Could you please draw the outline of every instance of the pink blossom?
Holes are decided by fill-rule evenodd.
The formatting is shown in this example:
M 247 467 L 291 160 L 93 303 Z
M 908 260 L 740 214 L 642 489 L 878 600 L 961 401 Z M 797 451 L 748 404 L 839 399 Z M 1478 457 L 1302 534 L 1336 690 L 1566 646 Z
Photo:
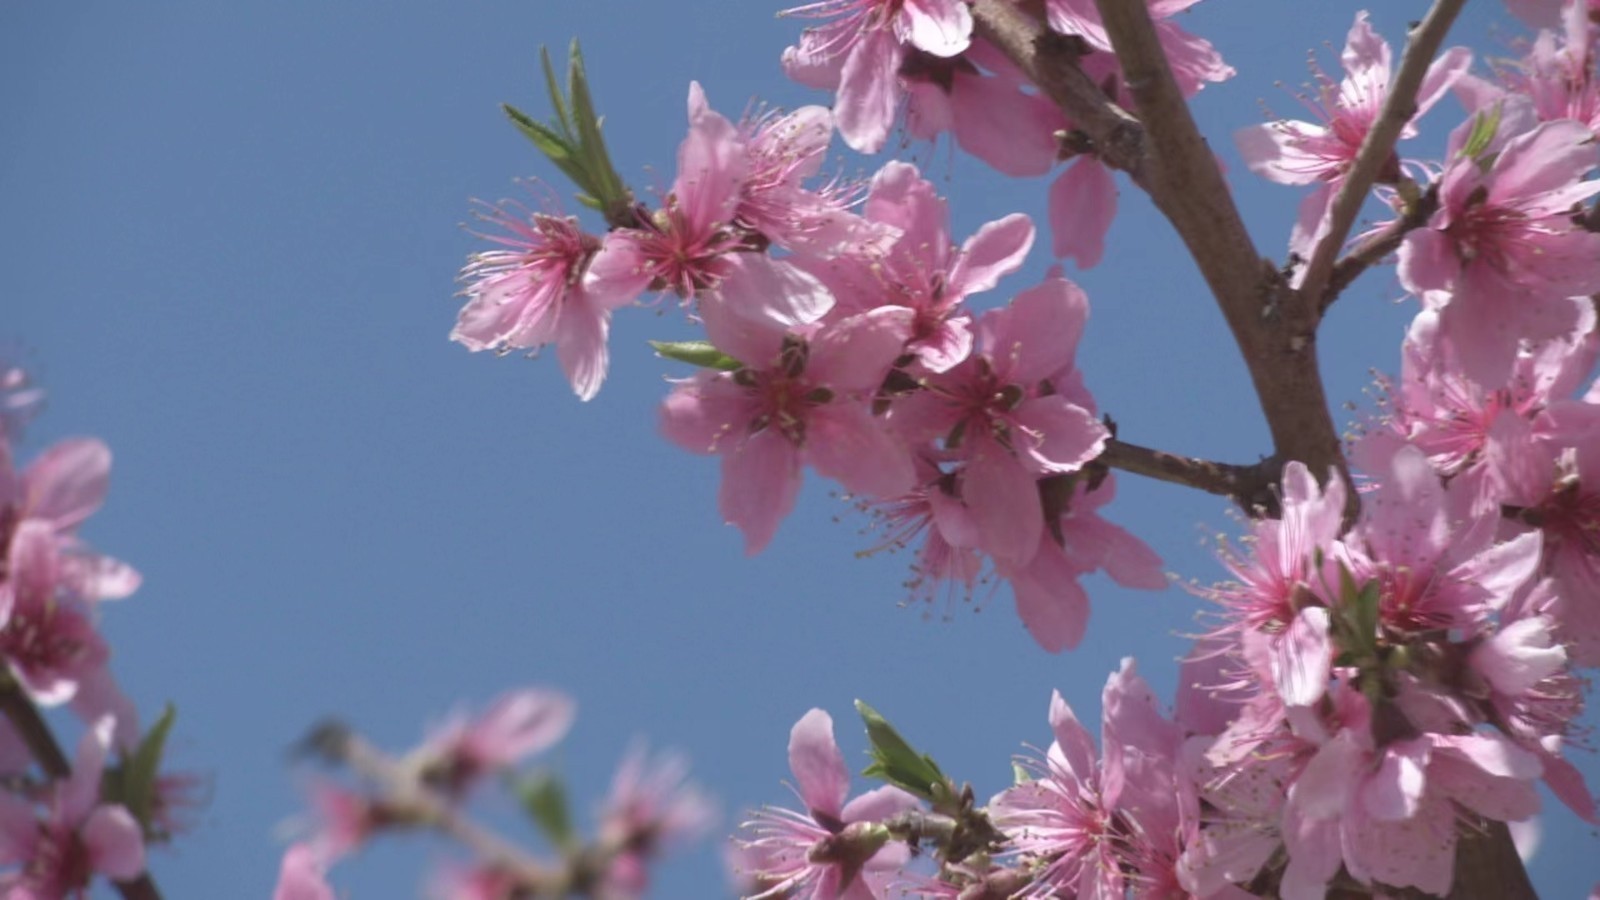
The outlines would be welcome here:
M 285 853 L 281 865 L 279 877 L 272 900 L 335 900 L 335 894 L 325 879 L 326 866 L 314 847 L 304 843 L 291 845 Z
M 884 232 L 848 209 L 858 196 L 857 184 L 847 180 L 833 180 L 813 189 L 803 183 L 818 174 L 833 132 L 833 113 L 821 106 L 806 106 L 787 113 L 768 112 L 740 122 L 739 132 L 748 160 L 748 172 L 732 217 L 736 225 L 752 230 L 779 246 L 802 254 L 826 256 L 881 243 Z
M 1593 16 L 1600 14 L 1600 6 L 1591 7 L 1585 0 L 1567 0 L 1557 18 L 1555 3 L 1546 3 L 1552 13 L 1543 23 L 1559 30 L 1541 30 L 1522 58 L 1497 67 L 1498 85 L 1473 76 L 1465 76 L 1456 89 L 1467 108 L 1481 113 L 1488 112 L 1497 104 L 1514 103 L 1526 97 L 1539 121 L 1576 120 L 1600 134 L 1600 80 L 1596 76 Z
M 686 299 L 715 284 L 723 273 L 722 260 L 743 246 L 743 235 L 729 228 L 750 173 L 750 156 L 733 123 L 709 107 L 699 83 L 691 83 L 688 99 L 689 133 L 679 147 L 677 177 L 660 210 L 633 228 L 617 228 L 608 233 L 584 276 L 583 286 L 599 303 L 613 308 L 632 301 L 646 290 L 673 290 Z
M 717 815 L 709 798 L 696 786 L 687 781 L 688 764 L 680 755 L 666 754 L 651 760 L 642 745 L 636 745 L 619 766 L 600 814 L 599 839 L 602 845 L 618 848 L 602 877 L 608 897 L 637 897 L 645 893 L 649 883 L 649 867 L 662 852 L 703 836 L 711 827 Z
M 1387 98 L 1392 71 L 1390 46 L 1371 29 L 1365 10 L 1357 13 L 1341 58 L 1346 76 L 1337 84 L 1319 68 L 1312 69 L 1317 97 L 1304 100 L 1317 122 L 1284 119 L 1238 130 L 1235 136 L 1241 156 L 1252 171 L 1275 182 L 1294 185 L 1319 184 L 1315 191 L 1303 201 L 1289 248 L 1307 259 L 1326 231 L 1328 209 Z M 1419 91 L 1412 123 L 1427 111 L 1469 67 L 1472 55 L 1463 48 L 1451 48 L 1430 65 Z M 1401 137 L 1415 135 L 1414 125 L 1408 123 Z M 1391 166 L 1395 178 L 1399 168 L 1397 160 Z
M 106 718 L 88 730 L 80 741 L 70 778 L 53 783 L 45 796 L 43 817 L 36 812 L 34 805 L 10 793 L 0 794 L 0 863 L 21 864 L 21 869 L 0 876 L 0 885 L 8 897 L 51 898 L 85 898 L 95 874 L 118 880 L 131 880 L 145 870 L 145 851 L 139 824 L 124 806 L 100 803 L 101 778 L 114 724 Z
M 971 318 L 962 303 L 968 296 L 995 288 L 1000 279 L 1021 267 L 1034 240 L 1034 227 L 1026 215 L 1014 214 L 985 224 L 957 250 L 950 236 L 947 203 L 911 164 L 890 161 L 874 176 L 865 206 L 867 221 L 896 231 L 886 247 L 824 260 L 803 260 L 798 263 L 824 283 L 837 300 L 834 317 L 857 314 L 885 306 L 906 307 L 915 313 L 906 350 L 916 355 L 921 366 L 934 373 L 945 372 L 966 358 L 972 347 Z
M 984 568 L 985 558 L 976 548 L 977 534 L 970 513 L 961 500 L 961 473 L 959 467 L 947 473 L 939 465 L 941 454 L 925 448 L 914 456 L 918 480 L 910 492 L 871 505 L 870 510 L 883 532 L 883 541 L 869 553 L 880 549 L 909 547 L 919 536 L 923 541 L 912 567 L 913 576 L 907 583 L 912 599 L 932 602 L 937 595 L 957 588 L 968 597 Z
M 1512 511 L 1513 529 L 1542 535 L 1546 553 L 1541 566 L 1560 586 L 1549 609 L 1574 660 L 1581 665 L 1600 665 L 1600 533 L 1600 432 L 1592 428 L 1592 407 L 1575 404 L 1557 411 L 1566 415 L 1546 414 L 1537 428 L 1532 424 L 1503 414 L 1493 425 L 1486 452 L 1496 475 L 1496 498 Z
M 1571 220 L 1575 205 L 1600 191 L 1600 182 L 1579 180 L 1600 162 L 1600 150 L 1588 128 L 1572 121 L 1543 123 L 1529 132 L 1510 139 L 1486 169 L 1475 159 L 1460 155 L 1445 170 L 1439 183 L 1440 207 L 1426 227 L 1409 232 L 1399 250 L 1399 277 L 1404 286 L 1440 312 L 1440 328 L 1456 347 L 1465 371 L 1481 383 L 1500 384 L 1508 378 L 1522 340 L 1543 341 L 1572 334 L 1578 316 L 1570 297 L 1600 291 L 1600 234 L 1590 233 Z
M 1089 597 L 1077 580 L 1089 573 L 1102 570 L 1123 587 L 1151 590 L 1163 590 L 1167 585 L 1160 558 L 1138 538 L 1100 517 L 1096 511 L 1114 498 L 1114 483 L 1109 475 L 1096 490 L 1078 483 L 1054 524 L 1041 530 L 1038 548 L 1024 566 L 998 560 L 996 570 L 1011 583 L 1018 613 L 1029 633 L 1049 653 L 1077 647 L 1086 631 L 1089 612 Z
M 968 48 L 972 26 L 971 12 L 963 0 L 819 0 L 788 10 L 785 14 L 834 19 L 826 24 L 805 30 L 798 44 L 787 48 L 782 59 L 785 71 L 792 78 L 808 86 L 837 92 L 835 113 L 841 134 L 852 149 L 869 154 L 879 151 L 886 141 L 902 94 L 897 75 L 907 55 L 919 51 L 940 58 L 954 57 Z
M 468 300 L 450 337 L 471 350 L 503 352 L 555 344 L 559 361 L 576 394 L 585 401 L 593 398 L 604 381 L 608 364 L 607 338 L 611 310 L 631 298 L 593 294 L 580 285 L 585 266 L 599 247 L 599 241 L 581 230 L 576 219 L 526 211 L 522 206 L 507 202 L 489 209 L 482 217 L 505 232 L 484 237 L 506 248 L 474 254 L 461 274 Z
M 1052 696 L 1049 719 L 1055 739 L 1044 759 L 1023 761 L 1034 776 L 992 799 L 990 815 L 1010 840 L 1014 853 L 1034 871 L 1034 883 L 1019 896 L 1033 898 L 1064 896 L 1122 897 L 1128 887 L 1141 897 L 1171 896 L 1176 887 L 1176 838 L 1180 815 L 1175 766 L 1180 734 L 1161 714 L 1147 685 L 1136 673 L 1132 660 L 1124 660 L 1121 670 L 1108 680 L 1103 697 L 1102 758 L 1098 760 L 1092 737 L 1057 691 Z
M 1042 95 L 1025 91 L 1026 79 L 994 46 L 974 37 L 966 53 L 946 59 L 928 54 L 912 54 L 900 70 L 907 95 L 906 130 L 912 138 L 932 141 L 948 130 L 961 148 L 1003 174 L 1015 177 L 1042 176 L 1054 166 L 1059 148 L 1055 133 L 1068 124 L 1054 103 Z
M 96 631 L 83 602 L 62 590 L 60 561 L 56 553 L 56 539 L 48 522 L 40 519 L 25 520 L 12 537 L 7 579 L 0 583 L 0 596 L 9 600 L 9 617 L 0 629 L 0 655 L 34 701 L 43 705 L 58 705 L 73 699 L 80 683 L 103 668 L 109 657 L 109 649 Z
M 1364 883 L 1379 882 L 1445 896 L 1451 887 L 1457 831 L 1456 804 L 1493 820 L 1518 821 L 1536 813 L 1540 803 L 1532 782 L 1542 770 L 1537 758 L 1496 734 L 1425 734 L 1379 745 L 1374 742 L 1370 707 L 1358 691 L 1340 688 L 1336 707 L 1340 710 L 1337 730 L 1322 742 L 1289 787 L 1282 829 L 1290 859 L 1282 890 L 1286 898 L 1319 896 L 1342 862 L 1353 877 Z
M 1042 476 L 1075 472 L 1099 454 L 1110 434 L 1091 412 L 1046 385 L 1072 371 L 1075 349 L 1088 315 L 1088 299 L 1075 284 L 1058 276 L 1018 295 L 1009 306 L 986 313 L 978 324 L 978 352 L 950 371 L 927 378 L 924 389 L 896 403 L 890 421 L 914 443 L 941 437 L 947 449 L 966 458 L 961 495 L 977 527 L 979 548 L 1007 564 L 1026 566 L 1038 548 L 1045 521 L 1036 482 Z
M 801 482 L 801 464 L 808 463 L 855 494 L 885 498 L 906 492 L 915 480 L 910 454 L 874 419 L 865 399 L 878 388 L 905 343 L 911 311 L 888 306 L 846 318 L 805 335 L 789 332 L 774 315 L 764 319 L 737 314 L 736 309 L 757 309 L 772 302 L 773 292 L 744 295 L 745 279 L 735 279 L 701 298 L 701 312 L 713 345 L 744 364 L 738 372 L 703 373 L 679 384 L 662 407 L 662 429 L 669 439 L 692 452 L 721 454 L 723 477 L 718 503 L 725 520 L 743 530 L 749 554 L 763 550 L 792 506 Z
M 1463 373 L 1454 346 L 1439 328 L 1439 313 L 1425 308 L 1413 321 L 1402 349 L 1402 367 L 1398 382 L 1382 384 L 1387 392 L 1386 428 L 1366 440 L 1385 440 L 1393 434 L 1423 450 L 1435 472 L 1466 498 L 1471 515 L 1498 509 L 1504 476 L 1494 470 L 1488 450 L 1491 431 L 1500 415 L 1512 415 L 1532 423 L 1549 404 L 1570 397 L 1593 365 L 1600 345 L 1593 336 L 1594 314 L 1591 303 L 1579 302 L 1578 338 L 1545 342 L 1519 353 L 1509 380 L 1500 385 L 1483 385 Z M 1358 457 L 1372 452 L 1358 449 Z
M 412 756 L 424 768 L 426 781 L 454 796 L 460 796 L 486 776 L 505 770 L 526 758 L 550 748 L 565 737 L 575 717 L 575 703 L 566 693 L 546 688 L 527 688 L 502 695 L 484 712 L 476 717 L 456 716 L 435 731 Z
M 740 842 L 745 849 L 741 862 L 761 867 L 744 875 L 763 889 L 749 900 L 880 900 L 887 895 L 872 884 L 872 876 L 894 871 L 904 860 L 904 847 L 887 843 L 888 835 L 877 822 L 918 805 L 914 797 L 895 787 L 882 787 L 861 795 L 848 803 L 849 774 L 834 738 L 832 718 L 824 710 L 812 709 L 792 728 L 788 756 L 797 794 L 806 812 L 769 808 L 759 811 L 744 828 L 751 837 Z

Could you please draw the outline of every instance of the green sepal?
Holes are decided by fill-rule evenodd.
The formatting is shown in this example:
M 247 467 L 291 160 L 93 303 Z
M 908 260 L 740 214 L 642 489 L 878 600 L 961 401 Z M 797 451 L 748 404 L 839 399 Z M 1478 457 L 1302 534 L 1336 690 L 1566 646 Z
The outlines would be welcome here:
M 861 773 L 866 776 L 877 778 L 931 802 L 947 799 L 949 792 L 949 780 L 929 756 L 916 752 L 878 712 L 861 700 L 856 700 L 855 705 L 865 724 L 872 747 L 870 754 L 874 761 Z
M 1497 133 L 1503 114 L 1502 103 L 1497 103 L 1487 112 L 1480 111 L 1474 115 L 1472 129 L 1460 152 L 1469 158 L 1476 160 L 1485 153 Z
M 151 838 L 165 838 L 156 834 L 153 826 L 158 798 L 158 780 L 165 743 L 175 721 L 176 707 L 169 702 L 157 720 L 144 735 L 139 744 L 116 768 L 106 771 L 106 800 L 122 804 L 140 825 L 145 835 Z
M 578 837 L 572 822 L 564 784 L 553 772 L 542 771 L 523 777 L 517 781 L 515 788 L 524 810 L 530 818 L 557 848 L 566 849 L 576 846 Z
M 707 341 L 692 341 L 670 342 L 652 341 L 648 342 L 659 356 L 701 367 L 721 371 L 734 371 L 743 367 L 742 363 L 723 353 Z

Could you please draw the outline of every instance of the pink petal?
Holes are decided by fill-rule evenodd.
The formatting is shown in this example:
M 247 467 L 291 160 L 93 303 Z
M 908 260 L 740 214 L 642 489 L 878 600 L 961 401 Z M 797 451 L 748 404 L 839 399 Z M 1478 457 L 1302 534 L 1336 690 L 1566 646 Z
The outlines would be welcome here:
M 137 877 L 145 869 L 145 852 L 141 828 L 129 811 L 121 805 L 102 805 L 93 810 L 79 831 L 93 869 L 115 880 L 127 880 Z
M 973 25 L 970 11 L 963 0 L 905 0 L 896 23 L 896 29 L 900 36 L 919 49 L 938 57 L 953 57 L 965 51 L 969 44 Z
M 980 548 L 999 560 L 1018 566 L 1025 565 L 1038 550 L 1040 537 L 1043 532 L 1043 512 L 1034 478 L 1015 460 L 987 439 L 980 439 L 973 458 L 964 470 L 963 497 L 976 522 L 981 539 Z
M 758 371 L 770 369 L 778 363 L 787 331 L 784 325 L 773 318 L 761 315 L 760 309 L 739 308 L 746 296 L 738 289 L 731 298 L 727 293 L 728 283 L 724 282 L 718 289 L 699 293 L 698 310 L 709 340 L 716 349 L 740 362 L 746 367 Z
M 1441 231 L 1428 228 L 1414 229 L 1405 236 L 1398 251 L 1397 275 L 1402 285 L 1413 294 L 1421 295 L 1425 292 L 1451 289 L 1461 274 L 1461 264 L 1453 241 Z
M 1071 709 L 1058 690 L 1052 692 L 1048 717 L 1062 761 L 1066 763 L 1068 770 L 1081 782 L 1087 782 L 1094 776 L 1097 756 L 1092 736 Z
M 626 230 L 609 232 L 604 238 L 600 248 L 591 259 L 582 281 L 582 287 L 591 302 L 605 308 L 615 308 L 632 302 L 648 288 L 654 276 L 647 266 L 636 235 Z
M 1361 786 L 1361 796 L 1365 811 L 1376 819 L 1394 821 L 1411 818 L 1417 813 L 1426 783 L 1426 775 L 1429 759 L 1429 746 L 1425 737 L 1393 744 L 1387 748 L 1377 771 L 1371 774 Z
M 1009 382 L 1029 386 L 1072 367 L 1078 342 L 1089 314 L 1088 298 L 1076 284 L 1062 277 L 1047 277 L 1042 283 L 1018 294 L 1009 306 L 987 313 L 982 321 L 983 345 L 998 374 Z
M 797 782 L 797 788 L 803 801 L 811 812 L 836 819 L 841 818 L 844 801 L 849 789 L 849 775 L 834 736 L 832 719 L 826 711 L 815 708 L 806 713 L 793 727 L 788 748 L 789 764 Z
M 748 155 L 735 127 L 723 116 L 709 109 L 699 82 L 691 82 L 689 95 L 690 131 L 679 148 L 677 177 L 671 190 L 694 232 L 705 231 L 731 218 L 748 172 Z
M 1039 96 L 1022 93 L 1015 85 L 996 77 L 983 77 L 958 73 L 953 80 L 947 104 L 950 125 L 961 148 L 1003 174 L 1013 177 L 1033 177 L 1043 175 L 1053 168 L 1057 157 L 1057 143 L 1054 135 L 1062 120 L 1050 102 Z
M 906 340 L 910 335 L 915 313 L 907 307 L 886 306 L 844 319 L 826 327 L 811 340 L 805 373 L 807 381 L 840 391 L 857 392 L 874 391 L 879 387 L 893 362 L 902 354 Z
M 853 799 L 843 807 L 840 817 L 845 823 L 860 822 L 877 822 L 917 807 L 920 803 L 916 797 L 899 788 L 891 786 L 885 786 L 865 792 Z
M 817 322 L 834 307 L 834 297 L 819 279 L 786 261 L 774 260 L 765 254 L 736 253 L 727 255 L 723 262 L 725 269 L 716 291 L 731 310 L 742 317 L 786 327 L 793 327 Z
M 108 489 L 111 454 L 109 448 L 97 439 L 77 438 L 58 442 L 41 453 L 24 473 L 26 515 L 47 520 L 59 531 L 68 531 L 87 519 L 103 502 Z
M 1315 183 L 1338 168 L 1338 162 L 1306 148 L 1325 146 L 1332 136 L 1327 128 L 1295 120 L 1282 120 L 1239 128 L 1234 133 L 1235 145 L 1246 165 L 1254 173 L 1278 184 L 1301 185 Z
M 691 379 L 679 383 L 663 402 L 660 415 L 660 427 L 664 437 L 691 453 L 708 454 L 720 452 L 724 439 L 736 439 L 749 424 L 756 411 L 749 391 L 734 384 L 726 374 L 701 373 Z
M 909 492 L 916 483 L 916 473 L 910 453 L 868 410 L 863 403 L 837 400 L 813 411 L 808 420 L 804 456 L 820 473 L 837 481 L 850 493 L 873 498 L 890 498 Z
M 314 849 L 309 844 L 294 844 L 286 851 L 281 864 L 279 879 L 272 900 L 335 900 L 334 892 L 324 879 L 324 867 Z
M 769 428 L 750 436 L 739 445 L 724 454 L 722 462 L 722 480 L 719 492 L 719 508 L 726 521 L 739 527 L 745 537 L 747 555 L 754 555 L 764 549 L 775 534 L 778 526 L 793 508 L 802 480 L 798 452 L 792 443 L 775 429 Z
M 591 400 L 598 392 L 605 378 L 608 366 L 607 336 L 609 327 L 609 313 L 582 300 L 575 293 L 569 295 L 560 320 L 557 338 L 557 355 L 562 368 L 577 396 L 584 401 Z
M 1276 643 L 1271 661 L 1274 686 L 1285 704 L 1293 706 L 1308 706 L 1318 701 L 1326 693 L 1334 649 L 1329 633 L 1329 613 L 1326 608 L 1313 606 L 1302 610 Z
M 875 153 L 882 149 L 894 121 L 899 98 L 897 75 L 903 56 L 901 45 L 889 30 L 875 29 L 867 32 L 851 49 L 843 68 L 836 98 L 835 115 L 839 131 L 851 148 L 861 153 Z
M 1011 414 L 1010 419 L 1014 426 L 1012 445 L 1020 462 L 1036 475 L 1076 471 L 1100 454 L 1110 436 L 1107 428 L 1097 417 L 1058 394 L 1026 401 Z
M 1073 569 L 1057 546 L 1045 535 L 1026 569 L 1009 574 L 1019 615 L 1028 631 L 1039 645 L 1048 652 L 1056 653 L 1078 646 L 1085 632 L 1089 613 L 1089 599 L 1077 579 L 1080 573 Z
M 487 762 L 496 765 L 509 765 L 554 746 L 567 734 L 575 718 L 575 703 L 571 697 L 559 691 L 542 688 L 530 688 L 509 693 L 501 697 L 470 727 L 469 738 L 475 752 Z
M 988 222 L 964 243 L 949 276 L 947 290 L 959 297 L 993 289 L 1002 277 L 1015 271 L 1022 265 L 1033 243 L 1035 232 L 1032 222 L 1025 214 L 1015 213 L 998 220 Z
M 1052 252 L 1056 257 L 1072 259 L 1081 270 L 1096 266 L 1103 256 L 1106 235 L 1116 212 L 1117 192 L 1111 172 L 1097 160 L 1084 156 L 1072 163 L 1052 184 L 1049 190 L 1048 216 L 1052 232 Z

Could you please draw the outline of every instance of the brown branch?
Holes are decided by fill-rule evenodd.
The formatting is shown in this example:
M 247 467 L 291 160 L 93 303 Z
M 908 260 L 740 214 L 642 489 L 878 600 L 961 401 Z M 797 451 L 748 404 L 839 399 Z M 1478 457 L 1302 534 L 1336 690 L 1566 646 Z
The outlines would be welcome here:
M 1410 203 L 1398 218 L 1361 241 L 1333 267 L 1326 286 L 1318 302 L 1318 316 L 1323 315 L 1345 289 L 1359 277 L 1366 269 L 1380 261 L 1398 248 L 1407 233 L 1426 224 L 1439 207 L 1438 185 L 1433 185 L 1414 202 Z
M 1012 0 L 976 0 L 973 4 L 974 30 L 978 36 L 999 48 L 1079 128 L 1091 138 L 1095 155 L 1106 164 L 1128 173 L 1137 185 L 1148 188 L 1144 180 L 1144 128 L 1135 117 L 1116 103 L 1076 64 L 1082 48 L 1071 39 L 1046 29 L 1040 19 Z
M 10 722 L 44 772 L 53 779 L 62 780 L 72 777 L 70 762 L 36 707 L 12 676 L 0 676 L 0 711 Z M 124 900 L 161 900 L 161 894 L 147 872 L 132 880 L 111 882 Z
M 1332 300 L 1322 298 L 1333 270 L 1335 258 L 1346 240 L 1369 190 L 1390 160 L 1400 133 L 1417 112 L 1417 96 L 1426 73 L 1465 0 L 1436 0 L 1426 17 L 1411 32 L 1401 62 L 1379 116 L 1366 136 L 1351 167 L 1332 204 L 1329 230 L 1314 250 L 1301 285 L 1301 293 L 1318 308 L 1325 308 Z
M 1170 483 L 1182 485 L 1234 500 L 1246 513 L 1274 515 L 1280 506 L 1274 489 L 1281 478 L 1281 466 L 1272 458 L 1253 465 L 1228 464 L 1177 455 L 1113 439 L 1096 461 L 1111 468 Z

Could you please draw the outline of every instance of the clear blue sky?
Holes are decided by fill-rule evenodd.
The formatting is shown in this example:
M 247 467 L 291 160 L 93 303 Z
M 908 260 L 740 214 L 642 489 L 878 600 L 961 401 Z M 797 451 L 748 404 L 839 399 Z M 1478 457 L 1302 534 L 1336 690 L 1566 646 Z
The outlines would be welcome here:
M 1094 579 L 1090 636 L 1076 653 L 1047 656 L 1023 632 L 1004 590 L 974 610 L 901 608 L 904 554 L 857 560 L 863 522 L 815 480 L 767 554 L 751 560 L 715 513 L 716 463 L 677 451 L 654 433 L 665 368 L 643 342 L 688 333 L 675 310 L 624 312 L 614 332 L 612 380 L 590 405 L 573 399 L 553 360 L 477 357 L 445 340 L 458 306 L 453 275 L 477 242 L 458 228 L 472 199 L 512 195 L 514 176 L 556 177 L 499 115 L 501 100 L 543 114 L 536 50 L 581 36 L 618 168 L 640 189 L 670 183 L 688 80 L 700 79 L 716 107 L 736 115 L 755 95 L 786 106 L 825 100 L 783 80 L 777 58 L 801 25 L 749 0 L 693 2 L 173 3 L 3 4 L 0 25 L 0 342 L 23 349 L 52 398 L 31 443 L 88 432 L 115 450 L 112 497 L 87 536 L 145 573 L 143 591 L 105 614 L 119 677 L 148 713 L 169 697 L 180 707 L 173 762 L 211 776 L 214 794 L 194 833 L 152 863 L 170 897 L 265 897 L 281 854 L 278 826 L 303 807 L 284 751 L 318 717 L 339 713 L 380 742 L 400 750 L 460 699 L 480 703 L 513 684 L 560 684 L 580 700 L 579 724 L 557 757 L 579 799 L 596 798 L 634 735 L 686 751 L 734 824 L 741 808 L 785 799 L 787 729 L 811 705 L 832 710 L 850 760 L 864 747 L 849 702 L 866 697 L 983 796 L 1003 786 L 1021 742 L 1044 743 L 1052 687 L 1093 718 L 1104 678 L 1129 653 L 1168 696 L 1198 602 L 1181 590 L 1135 594 Z M 1129 441 L 1246 463 L 1271 449 L 1230 341 L 1176 240 L 1140 197 L 1127 191 L 1104 264 L 1081 277 L 1094 309 L 1079 365 Z M 1342 43 L 1356 4 L 1212 0 L 1187 17 L 1242 73 L 1197 103 L 1263 250 L 1280 256 L 1299 193 L 1250 178 L 1232 151 L 1231 129 L 1297 106 L 1274 82 L 1301 83 L 1308 49 Z M 1370 367 L 1393 369 L 1409 306 L 1385 269 L 1340 300 L 1321 341 L 1331 397 L 1360 403 Z M 1217 579 L 1207 540 L 1235 528 L 1222 501 L 1127 477 L 1108 516 L 1143 535 L 1182 579 Z M 1015 209 L 1043 217 L 1043 182 L 993 180 L 967 159 L 924 147 L 911 154 L 952 194 L 958 236 Z M 1546 897 L 1577 896 L 1597 879 L 1596 834 L 1555 809 L 1533 872 Z M 333 880 L 354 898 L 409 897 L 435 846 L 406 842 L 337 869 Z M 658 897 L 709 897 L 721 890 L 720 865 L 708 847 L 663 870 Z M 1503 19 L 1497 3 L 1474 3 L 1459 33 L 1477 44 Z M 1425 2 L 1382 3 L 1374 21 L 1393 40 Z M 1048 262 L 1041 252 L 1002 292 L 1031 285 Z M 1437 138 L 1458 113 L 1449 100 L 1435 113 Z M 1590 779 L 1600 781 L 1595 757 L 1579 754 Z

